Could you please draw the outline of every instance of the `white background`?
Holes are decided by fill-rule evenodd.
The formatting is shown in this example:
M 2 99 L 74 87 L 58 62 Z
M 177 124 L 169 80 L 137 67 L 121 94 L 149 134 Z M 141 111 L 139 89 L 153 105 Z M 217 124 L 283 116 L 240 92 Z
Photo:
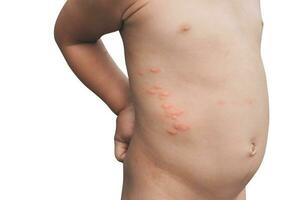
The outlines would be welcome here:
M 73 74 L 65 62 L 54 41 L 53 34 L 53 29 L 56 18 L 64 3 L 62 0 L 42 0 L 12 1 L 1 1 L 0 12 L 0 134 L 0 200 L 73 200 L 120 199 L 122 180 L 122 165 L 114 159 L 113 150 L 113 139 L 115 124 L 115 117 L 102 101 L 86 88 Z M 265 23 L 262 46 L 262 51 L 268 82 L 270 101 L 270 129 L 267 150 L 263 164 L 248 186 L 248 200 L 299 200 L 300 165 L 299 161 L 300 145 L 300 98 L 299 94 L 300 80 L 300 25 L 300 2 L 295 0 L 262 0 L 263 19 Z M 122 43 L 118 33 L 114 33 L 103 37 L 106 46 L 121 69 L 125 72 Z

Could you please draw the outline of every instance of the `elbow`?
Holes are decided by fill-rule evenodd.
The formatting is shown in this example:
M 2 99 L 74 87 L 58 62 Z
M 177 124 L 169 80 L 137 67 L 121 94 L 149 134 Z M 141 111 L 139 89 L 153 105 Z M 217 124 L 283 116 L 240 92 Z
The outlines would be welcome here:
M 65 14 L 65 4 L 64 6 L 59 13 L 56 20 L 53 28 L 53 32 L 54 40 L 59 47 L 61 48 L 61 46 L 66 42 L 64 42 L 66 39 L 66 19 L 64 12 Z
M 87 43 L 87 41 L 82 40 L 78 39 L 78 36 L 73 34 L 74 33 L 70 34 L 72 31 L 64 26 L 63 22 L 62 22 L 58 19 L 55 24 L 54 27 L 53 33 L 54 37 L 54 39 L 59 48 L 62 48 L 66 46 L 71 45 L 83 43 Z
M 63 31 L 60 25 L 60 24 L 59 20 L 57 20 L 54 26 L 53 33 L 54 39 L 57 45 L 60 47 L 62 46 L 63 41 L 62 37 L 63 39 Z
M 69 41 L 69 37 L 67 33 L 68 33 L 67 29 L 66 29 L 64 21 L 62 17 L 60 16 L 59 15 L 56 21 L 53 29 L 53 33 L 54 39 L 59 48 L 61 48 L 66 45 Z

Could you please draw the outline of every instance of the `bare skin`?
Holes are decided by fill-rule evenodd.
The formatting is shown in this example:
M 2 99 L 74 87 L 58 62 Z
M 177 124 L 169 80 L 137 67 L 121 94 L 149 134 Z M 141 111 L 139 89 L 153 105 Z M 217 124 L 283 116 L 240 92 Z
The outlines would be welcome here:
M 71 68 L 81 81 L 105 102 L 118 117 L 115 138 L 115 157 L 124 164 L 124 178 L 122 200 L 183 200 L 246 200 L 245 188 L 259 167 L 265 151 L 268 127 L 268 96 L 265 75 L 260 54 L 260 45 L 262 29 L 262 22 L 258 0 L 245 1 L 195 0 L 188 1 L 180 0 L 93 0 L 89 1 L 79 0 L 68 0 L 60 14 L 55 27 L 55 38 L 63 54 Z M 129 79 L 119 70 L 106 51 L 101 41 L 101 36 L 114 31 L 120 31 L 124 44 L 126 61 Z

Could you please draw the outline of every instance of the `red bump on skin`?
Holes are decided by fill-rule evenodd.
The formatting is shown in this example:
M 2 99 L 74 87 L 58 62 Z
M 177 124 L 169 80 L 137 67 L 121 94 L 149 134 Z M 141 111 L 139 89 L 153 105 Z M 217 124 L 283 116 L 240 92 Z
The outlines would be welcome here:
M 187 124 L 183 123 L 176 123 L 173 125 L 174 129 L 175 129 L 179 131 L 186 131 L 190 129 L 190 128 Z
M 173 120 L 176 120 L 178 116 L 176 115 L 174 115 L 167 113 L 166 112 L 165 116 Z
M 179 133 L 175 130 L 171 128 L 169 128 L 168 130 L 167 128 L 167 133 L 171 135 L 175 135 Z
M 168 113 L 172 115 L 177 115 L 178 116 L 184 113 L 184 111 L 180 109 L 176 108 L 172 109 L 174 110 L 168 110 Z
M 157 90 L 158 92 L 161 91 L 162 88 L 161 87 L 157 85 L 153 85 L 151 88 L 154 90 Z
M 156 95 L 157 93 L 157 91 L 152 88 L 148 88 L 147 90 L 146 88 L 146 92 L 151 95 Z
M 168 109 L 169 109 L 173 107 L 173 105 L 168 103 L 165 103 L 161 105 L 163 107 L 161 108 Z
M 157 90 L 161 90 L 163 88 L 157 85 L 154 85 L 153 88 Z
M 168 109 L 165 110 L 166 114 L 167 117 L 173 119 L 171 120 L 176 120 L 179 116 L 183 114 L 185 112 L 182 110 L 172 110 L 172 108 Z
M 217 103 L 219 106 L 224 106 L 226 103 L 226 101 L 224 100 L 218 100 Z
M 174 120 L 176 120 L 178 117 L 178 115 L 171 115 L 171 119 Z
M 137 72 L 137 73 L 139 76 L 143 76 L 144 75 L 144 71 L 141 69 L 140 68 Z
M 166 91 L 162 91 L 159 93 L 159 97 L 162 98 L 168 97 L 170 94 L 170 93 Z
M 149 71 L 156 74 L 161 72 L 160 68 L 157 68 L 153 67 L 155 68 L 150 68 Z

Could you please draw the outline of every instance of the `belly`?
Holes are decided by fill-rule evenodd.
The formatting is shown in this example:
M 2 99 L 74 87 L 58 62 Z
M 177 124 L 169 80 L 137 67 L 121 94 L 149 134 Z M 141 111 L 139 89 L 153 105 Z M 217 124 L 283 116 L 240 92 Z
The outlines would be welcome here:
M 149 159 L 158 164 L 160 168 L 184 178 L 196 189 L 201 188 L 206 191 L 239 192 L 246 185 L 260 165 L 265 149 L 268 125 L 268 98 L 263 67 L 259 57 L 243 59 L 243 55 L 235 54 L 226 59 L 217 59 L 204 62 L 200 60 L 196 56 L 192 59 L 178 58 L 166 59 L 154 57 L 150 60 L 160 60 L 154 65 L 149 63 L 132 69 L 129 73 L 134 103 L 136 108 L 136 114 L 135 137 L 139 147 Z
M 217 16 L 213 28 L 211 23 L 205 22 L 206 16 L 197 16 L 195 21 L 192 16 L 183 23 L 174 19 L 166 29 L 166 23 L 154 23 L 156 18 L 150 19 L 141 25 L 133 23 L 124 28 L 123 37 L 125 45 L 126 62 L 127 64 L 132 95 L 136 110 L 136 121 L 134 139 L 128 152 L 139 151 L 159 168 L 179 177 L 196 190 L 224 195 L 237 195 L 245 186 L 258 168 L 262 160 L 265 149 L 268 125 L 268 97 L 265 76 L 260 54 L 260 31 L 259 24 L 255 22 L 251 29 L 242 28 L 236 21 L 227 23 L 231 20 L 222 20 Z M 129 154 L 129 158 L 134 157 L 134 153 Z

